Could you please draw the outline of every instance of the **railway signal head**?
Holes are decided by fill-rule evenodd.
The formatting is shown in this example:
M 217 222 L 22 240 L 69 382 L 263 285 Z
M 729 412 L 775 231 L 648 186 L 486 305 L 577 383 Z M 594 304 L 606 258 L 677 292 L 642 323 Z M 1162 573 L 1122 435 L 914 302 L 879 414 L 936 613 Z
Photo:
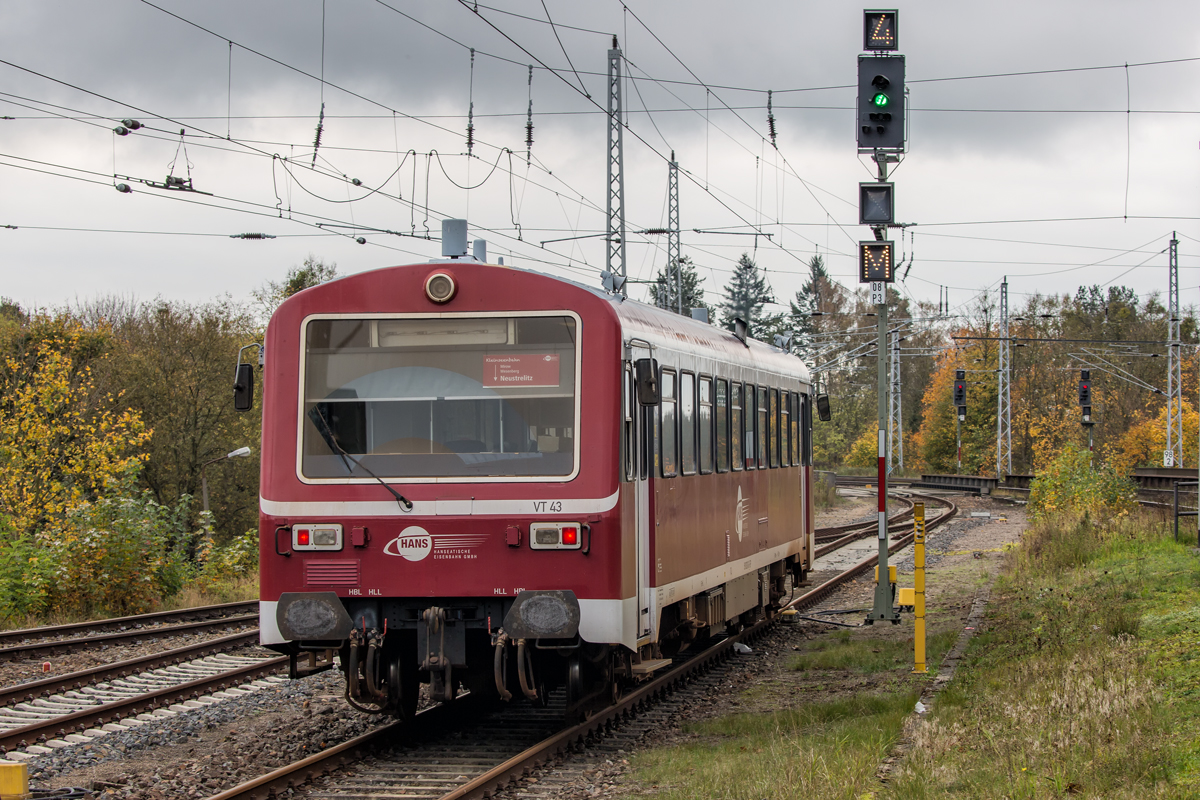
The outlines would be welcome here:
M 859 261 L 860 283 L 867 283 L 880 282 L 890 283 L 894 281 L 894 249 L 892 241 L 860 241 L 859 246 Z
M 894 222 L 894 183 L 882 182 L 884 183 L 860 183 L 860 225 L 886 225 Z
M 962 414 L 962 410 L 965 409 L 967 397 L 966 392 L 965 370 L 956 370 L 953 391 L 953 404 L 960 409 L 960 417 Z
M 1081 407 L 1089 408 L 1090 413 L 1091 399 L 1091 389 L 1090 370 L 1081 370 L 1081 377 L 1078 387 L 1078 402 Z
M 867 56 L 859 55 L 858 67 L 857 141 L 860 150 L 903 150 L 905 141 L 904 121 L 905 89 L 904 81 L 905 61 L 903 55 Z
M 898 10 L 864 10 L 864 40 L 863 49 L 876 51 L 889 50 L 896 50 L 898 46 Z

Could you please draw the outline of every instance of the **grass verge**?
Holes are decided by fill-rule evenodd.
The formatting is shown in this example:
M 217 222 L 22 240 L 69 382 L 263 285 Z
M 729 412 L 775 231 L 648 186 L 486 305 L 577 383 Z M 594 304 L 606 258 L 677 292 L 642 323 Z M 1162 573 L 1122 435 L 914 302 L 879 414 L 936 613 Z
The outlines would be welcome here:
M 931 714 L 920 719 L 911 713 L 919 686 L 895 679 L 912 645 L 847 631 L 821 637 L 788 662 L 791 675 L 807 675 L 817 689 L 759 713 L 722 717 L 688 727 L 685 741 L 635 757 L 636 778 L 648 795 L 665 800 L 696 797 L 759 800 L 766 798 L 831 798 L 893 800 L 980 798 L 1035 800 L 1076 796 L 1114 800 L 1200 798 L 1200 608 L 1200 561 L 1194 548 L 1175 542 L 1168 525 L 1150 515 L 1116 515 L 1101 522 L 1078 516 L 1046 517 L 1033 524 L 1006 557 L 1005 571 L 994 586 L 986 631 L 975 638 L 951 685 L 936 698 Z M 885 786 L 875 778 L 877 767 L 903 735 L 910 746 Z M 853 687 L 846 674 L 861 676 L 850 698 L 815 703 L 803 699 L 825 695 L 823 682 Z M 930 638 L 929 653 L 941 658 L 956 632 L 946 629 Z
M 1098 524 L 1086 518 L 1057 517 L 1040 520 L 1026 532 L 1022 546 L 1011 553 L 1007 572 L 997 583 L 988 633 L 978 638 L 951 688 L 939 697 L 929 720 L 911 726 L 913 748 L 880 797 L 896 800 L 932 800 L 938 798 L 1048 798 L 1075 795 L 1093 798 L 1192 798 L 1200 796 L 1200 739 L 1193 721 L 1200 715 L 1200 615 L 1196 608 L 1200 583 L 1200 562 L 1191 550 L 1174 542 L 1165 525 L 1149 516 L 1121 517 Z
M 639 779 L 661 800 L 679 800 L 703 797 L 721 800 L 761 800 L 765 798 L 821 798 L 853 800 L 860 795 L 853 788 L 868 782 L 898 734 L 919 693 L 914 689 L 885 695 L 861 696 L 768 714 L 744 714 L 716 719 L 693 727 L 696 739 L 684 745 L 652 751 L 636 758 Z

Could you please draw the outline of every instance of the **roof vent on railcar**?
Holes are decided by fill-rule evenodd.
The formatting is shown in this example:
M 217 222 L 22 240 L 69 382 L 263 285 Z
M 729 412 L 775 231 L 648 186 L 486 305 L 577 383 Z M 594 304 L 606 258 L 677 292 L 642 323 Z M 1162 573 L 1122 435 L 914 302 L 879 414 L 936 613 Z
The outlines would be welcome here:
M 467 219 L 443 219 L 442 224 L 442 257 L 456 259 L 466 257 L 468 253 L 467 246 Z

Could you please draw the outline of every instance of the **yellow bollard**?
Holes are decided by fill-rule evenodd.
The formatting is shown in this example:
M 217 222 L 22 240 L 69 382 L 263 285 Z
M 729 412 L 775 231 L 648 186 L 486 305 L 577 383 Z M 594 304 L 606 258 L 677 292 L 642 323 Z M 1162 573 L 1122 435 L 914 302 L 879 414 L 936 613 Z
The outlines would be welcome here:
M 918 501 L 914 506 L 914 616 L 915 620 L 914 641 L 915 646 L 914 673 L 927 673 L 926 657 L 925 604 L 925 525 L 924 504 Z
M 29 776 L 27 763 L 19 762 L 0 761 L 0 800 L 25 800 L 31 797 L 29 786 Z

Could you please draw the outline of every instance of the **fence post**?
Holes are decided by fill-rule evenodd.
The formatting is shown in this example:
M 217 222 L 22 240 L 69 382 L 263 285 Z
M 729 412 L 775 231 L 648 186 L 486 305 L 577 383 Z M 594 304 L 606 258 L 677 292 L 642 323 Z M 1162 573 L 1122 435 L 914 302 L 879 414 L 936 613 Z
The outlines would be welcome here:
M 1173 481 L 1173 505 L 1174 531 L 1175 541 L 1179 542 L 1179 497 L 1178 493 L 1179 485 L 1178 481 Z

